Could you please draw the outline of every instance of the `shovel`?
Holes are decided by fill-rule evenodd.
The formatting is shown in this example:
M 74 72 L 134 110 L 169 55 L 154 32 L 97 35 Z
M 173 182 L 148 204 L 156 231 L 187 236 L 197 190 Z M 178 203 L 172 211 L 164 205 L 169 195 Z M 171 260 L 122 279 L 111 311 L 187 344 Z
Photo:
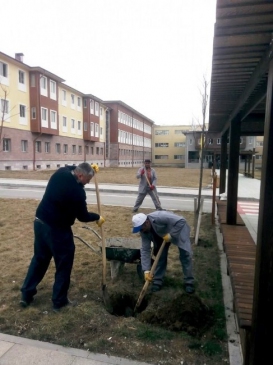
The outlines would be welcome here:
M 103 224 L 100 228 L 101 237 L 102 243 L 102 262 L 103 266 L 102 273 L 102 290 L 103 300 L 106 308 L 109 313 L 113 313 L 113 308 L 111 304 L 111 300 L 110 300 L 106 285 L 106 256 L 105 237 L 104 233 Z M 96 192 L 98 211 L 99 215 L 101 215 L 101 208 L 99 191 L 98 187 L 98 183 L 96 177 L 96 172 L 94 176 L 94 181 Z
M 157 202 L 161 209 L 162 209 L 161 204 L 157 195 L 154 191 L 153 189 L 152 192 Z M 146 169 L 145 172 L 145 177 L 148 184 L 151 189 L 151 185 L 149 180 L 147 176 Z
M 144 297 L 148 289 L 150 282 L 151 281 L 146 280 L 144 285 L 141 291 L 134 309 L 134 313 L 135 313 L 141 304 Z M 150 275 L 153 276 L 159 260 L 164 249 L 166 244 L 166 243 L 163 239 L 163 242 L 157 254 L 153 264 L 150 271 Z

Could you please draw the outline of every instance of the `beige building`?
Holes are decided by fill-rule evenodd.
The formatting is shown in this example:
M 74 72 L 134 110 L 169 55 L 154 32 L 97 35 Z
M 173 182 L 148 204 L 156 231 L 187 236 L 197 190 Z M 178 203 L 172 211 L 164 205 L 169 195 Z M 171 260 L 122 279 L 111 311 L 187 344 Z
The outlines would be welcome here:
M 65 84 L 62 78 L 41 67 L 32 67 L 23 63 L 23 54 L 17 53 L 14 58 L 0 52 L 0 169 L 5 170 L 16 170 L 55 169 L 65 165 L 77 164 L 84 161 L 97 164 L 101 167 L 134 167 L 141 166 L 145 158 L 151 158 L 153 121 L 120 100 L 104 101 L 92 94 L 85 94 Z
M 184 134 L 185 131 L 189 130 L 192 127 L 188 125 L 172 125 L 164 126 L 154 125 L 153 131 L 152 152 L 152 159 L 153 165 L 164 166 L 174 166 L 185 167 L 185 154 L 186 138 Z

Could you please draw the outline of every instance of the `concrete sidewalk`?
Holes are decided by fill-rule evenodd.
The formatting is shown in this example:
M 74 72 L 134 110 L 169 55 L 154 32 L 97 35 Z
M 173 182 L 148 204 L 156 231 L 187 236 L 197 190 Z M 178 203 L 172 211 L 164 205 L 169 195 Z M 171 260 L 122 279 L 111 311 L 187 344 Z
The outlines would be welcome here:
M 50 343 L 32 340 L 0 333 L 0 364 L 3 365 L 149 365 L 146 363 L 124 359 L 117 357 L 91 353 L 83 350 L 63 347 L 58 345 L 54 345 Z

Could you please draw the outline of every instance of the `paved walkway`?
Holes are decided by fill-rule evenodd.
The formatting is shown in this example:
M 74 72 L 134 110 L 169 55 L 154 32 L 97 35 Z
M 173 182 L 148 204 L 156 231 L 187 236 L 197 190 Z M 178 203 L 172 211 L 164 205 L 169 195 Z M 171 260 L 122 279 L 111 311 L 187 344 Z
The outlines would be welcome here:
M 59 346 L 48 343 L 2 334 L 0 332 L 0 365 L 84 365 L 145 365 L 145 363 L 101 354 L 95 354 L 87 351 Z M 247 178 L 239 174 L 238 196 L 239 200 L 245 200 L 258 201 L 260 192 L 260 181 L 255 179 Z M 234 334 L 235 324 L 229 320 L 227 324 L 229 335 L 229 339 L 232 338 L 229 342 L 230 365 L 242 365 L 242 360 L 237 341 Z M 198 189 L 181 188 L 158 186 L 159 195 L 188 196 L 197 195 Z M 9 179 L 0 179 L 0 185 L 15 187 L 15 186 L 34 187 L 45 187 L 48 181 L 21 180 Z M 100 191 L 131 193 L 137 193 L 137 186 L 127 185 L 100 184 Z M 225 268 L 222 272 L 224 289 L 225 305 L 231 300 L 230 285 L 227 277 L 224 276 Z M 257 216 L 247 219 L 244 214 L 246 226 L 253 233 L 257 232 Z M 212 188 L 207 188 L 201 192 L 204 197 L 212 197 Z M 88 184 L 85 189 L 94 190 L 93 184 Z M 231 317 L 229 312 L 227 317 Z M 233 306 L 230 302 L 230 308 Z M 226 264 L 222 263 L 221 267 Z M 218 188 L 216 193 L 218 195 Z

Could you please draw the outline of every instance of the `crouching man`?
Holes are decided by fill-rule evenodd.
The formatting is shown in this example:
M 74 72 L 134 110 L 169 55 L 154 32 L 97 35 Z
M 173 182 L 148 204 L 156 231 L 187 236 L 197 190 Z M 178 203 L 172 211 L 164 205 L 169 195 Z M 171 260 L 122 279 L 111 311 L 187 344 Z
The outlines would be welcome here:
M 156 211 L 147 215 L 141 213 L 137 214 L 132 217 L 133 229 L 133 233 L 141 232 L 140 233 L 142 241 L 141 254 L 141 261 L 142 269 L 144 272 L 145 279 L 153 283 L 152 290 L 154 292 L 161 290 L 162 285 L 167 266 L 168 251 L 171 243 L 177 246 L 179 250 L 179 256 L 184 276 L 185 289 L 188 294 L 194 293 L 194 279 L 192 269 L 192 254 L 190 238 L 190 229 L 184 217 L 175 214 L 167 211 Z M 151 241 L 154 245 L 154 254 L 156 255 L 163 241 L 167 242 L 160 258 L 153 277 L 150 276 L 151 262 Z

